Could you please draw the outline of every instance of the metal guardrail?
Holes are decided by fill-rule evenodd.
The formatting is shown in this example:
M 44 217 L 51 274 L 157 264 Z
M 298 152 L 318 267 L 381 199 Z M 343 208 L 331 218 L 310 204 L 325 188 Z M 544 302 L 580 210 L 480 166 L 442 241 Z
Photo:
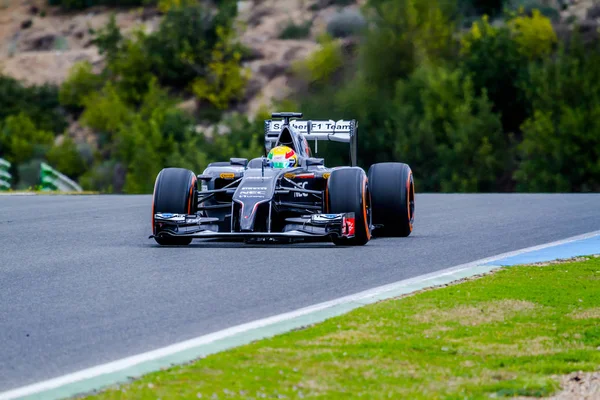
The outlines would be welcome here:
M 78 184 L 66 176 L 45 163 L 41 163 L 41 185 L 43 191 L 53 191 L 76 192 L 81 192 L 84 190 Z
M 10 167 L 11 167 L 11 163 L 1 158 L 0 159 L 0 190 L 11 190 L 12 176 L 9 171 Z

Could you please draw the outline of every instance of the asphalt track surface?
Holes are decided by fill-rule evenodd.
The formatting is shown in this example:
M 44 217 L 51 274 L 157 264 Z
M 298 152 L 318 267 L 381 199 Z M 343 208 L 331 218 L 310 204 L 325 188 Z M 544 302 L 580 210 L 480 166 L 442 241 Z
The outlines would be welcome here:
M 462 195 L 418 194 L 416 200 L 416 227 L 410 238 L 375 239 L 362 248 L 342 248 L 327 244 L 273 245 L 251 245 L 195 240 L 190 247 L 159 247 L 149 238 L 151 196 L 0 196 L 0 392 L 133 355 L 243 323 L 293 310 L 378 286 L 483 258 L 600 229 L 600 194 Z

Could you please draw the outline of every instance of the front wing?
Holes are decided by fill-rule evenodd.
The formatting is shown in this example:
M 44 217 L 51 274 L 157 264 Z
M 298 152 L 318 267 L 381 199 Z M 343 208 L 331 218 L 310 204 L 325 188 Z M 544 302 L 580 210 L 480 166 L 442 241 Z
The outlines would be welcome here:
M 246 239 L 254 238 L 277 239 L 312 238 L 352 238 L 355 234 L 354 226 L 355 218 L 354 213 L 329 214 L 313 214 L 296 218 L 286 218 L 287 224 L 283 232 L 257 232 L 251 231 L 227 232 L 219 231 L 218 218 L 201 217 L 196 215 L 158 213 L 154 215 L 155 234 L 149 238 L 170 236 L 177 237 Z

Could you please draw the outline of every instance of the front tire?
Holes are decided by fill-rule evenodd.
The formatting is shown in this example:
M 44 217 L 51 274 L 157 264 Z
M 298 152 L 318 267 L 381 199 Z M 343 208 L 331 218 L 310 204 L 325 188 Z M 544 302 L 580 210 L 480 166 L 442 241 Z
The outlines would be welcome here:
M 188 214 L 195 214 L 197 210 L 197 201 L 196 186 L 197 180 L 196 176 L 192 171 L 181 168 L 164 168 L 158 175 L 156 179 L 153 197 L 152 216 L 152 228 L 155 235 L 157 234 L 154 216 L 157 213 Z M 181 246 L 191 244 L 192 238 L 168 236 L 154 238 L 159 245 L 174 245 Z
M 333 170 L 327 184 L 327 194 L 328 212 L 333 214 L 354 212 L 355 216 L 355 236 L 352 238 L 334 238 L 333 241 L 336 245 L 359 246 L 365 245 L 370 239 L 371 235 L 370 228 L 371 224 L 370 217 L 370 196 L 367 181 L 367 177 L 365 173 L 362 169 L 354 167 L 342 168 Z
M 390 162 L 373 164 L 368 173 L 369 185 L 372 198 L 372 213 L 373 223 L 376 227 L 373 234 L 378 237 L 406 237 L 410 235 L 413 229 L 415 201 L 414 179 L 410 168 L 407 164 Z

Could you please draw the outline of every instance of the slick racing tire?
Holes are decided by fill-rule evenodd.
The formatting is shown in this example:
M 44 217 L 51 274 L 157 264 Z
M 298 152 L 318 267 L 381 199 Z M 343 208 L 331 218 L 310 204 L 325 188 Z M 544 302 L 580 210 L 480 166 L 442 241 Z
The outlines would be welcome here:
M 408 164 L 388 162 L 375 164 L 371 166 L 368 172 L 368 179 L 372 205 L 372 220 L 375 227 L 373 234 L 378 237 L 406 237 L 410 235 L 413 229 L 415 201 L 414 179 L 410 168 Z
M 328 180 L 327 187 L 327 198 L 328 212 L 333 214 L 354 212 L 355 216 L 354 227 L 355 236 L 352 238 L 336 238 L 332 241 L 337 245 L 358 246 L 365 245 L 370 239 L 371 235 L 370 228 L 371 224 L 370 217 L 370 197 L 366 174 L 361 168 L 351 167 L 333 170 Z
M 195 214 L 197 210 L 197 204 L 196 185 L 197 179 L 195 174 L 190 170 L 179 168 L 164 168 L 158 175 L 156 179 L 153 197 L 152 218 L 152 223 L 153 233 L 156 234 L 155 228 L 154 215 L 158 213 L 187 214 Z M 189 245 L 193 238 L 188 238 L 165 236 L 163 237 L 155 237 L 155 241 L 160 245 Z

